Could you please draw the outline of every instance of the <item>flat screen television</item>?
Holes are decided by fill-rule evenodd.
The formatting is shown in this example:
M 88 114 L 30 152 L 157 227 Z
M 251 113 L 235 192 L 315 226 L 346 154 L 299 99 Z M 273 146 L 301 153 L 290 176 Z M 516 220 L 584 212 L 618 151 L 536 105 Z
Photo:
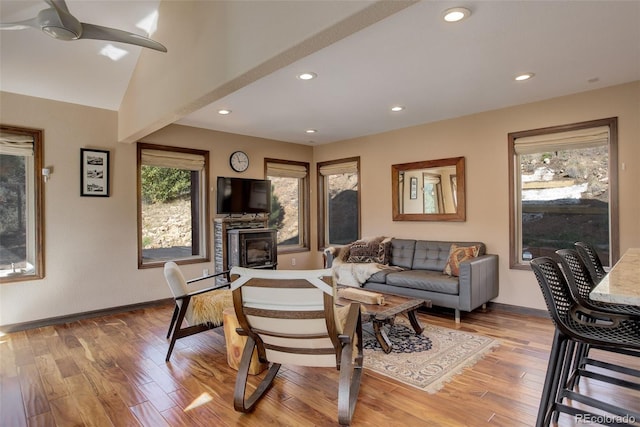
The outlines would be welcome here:
M 270 213 L 271 207 L 271 181 L 260 179 L 251 179 L 227 177 L 217 177 L 217 214 L 247 214 Z

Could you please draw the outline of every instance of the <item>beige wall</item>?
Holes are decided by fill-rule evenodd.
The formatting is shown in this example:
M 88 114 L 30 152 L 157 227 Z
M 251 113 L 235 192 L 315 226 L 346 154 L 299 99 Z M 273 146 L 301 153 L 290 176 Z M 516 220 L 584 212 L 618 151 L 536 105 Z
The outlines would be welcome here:
M 141 278 L 137 271 L 136 256 L 135 145 L 117 144 L 117 116 L 115 112 L 0 92 L 1 123 L 44 130 L 44 165 L 53 168 L 51 178 L 44 186 L 45 196 L 45 279 L 0 285 L 0 324 L 9 324 L 162 298 L 165 294 L 164 289 L 156 289 L 152 283 Z M 108 198 L 80 197 L 80 147 L 111 150 L 112 196 Z
M 640 201 L 637 195 L 640 182 L 640 81 L 630 84 L 474 115 L 316 147 L 312 147 L 172 125 L 142 139 L 146 142 L 211 150 L 211 180 L 219 175 L 234 176 L 227 163 L 231 152 L 239 149 L 248 152 L 251 162 L 249 170 L 240 176 L 257 178 L 263 176 L 263 159 L 269 157 L 311 162 L 311 171 L 315 174 L 315 162 L 355 156 L 361 156 L 362 236 L 384 235 L 449 240 L 480 240 L 486 242 L 489 251 L 500 255 L 500 294 L 496 302 L 544 309 L 544 303 L 531 272 L 510 270 L 508 266 L 509 229 L 508 220 L 507 132 L 537 128 L 615 116 L 619 117 L 619 148 L 620 166 L 619 170 L 621 251 L 640 245 Z M 170 296 L 160 269 L 137 270 L 135 145 L 118 143 L 116 112 L 0 92 L 1 122 L 5 124 L 44 129 L 45 165 L 54 168 L 51 180 L 45 184 L 46 232 L 46 277 L 42 280 L 0 285 L 0 326 L 166 298 Z M 457 223 L 435 222 L 392 222 L 391 217 L 391 164 L 457 156 L 465 156 L 467 169 L 467 221 Z M 111 150 L 112 194 L 109 198 L 79 197 L 79 150 L 84 147 Z M 316 268 L 321 266 L 321 255 L 316 249 L 316 184 L 312 175 L 311 213 L 312 251 L 279 257 L 281 268 L 291 268 L 291 258 L 296 257 L 296 268 Z M 200 275 L 204 267 L 213 270 L 213 262 L 183 266 L 188 278 Z
M 498 254 L 500 258 L 500 295 L 495 301 L 524 307 L 545 308 L 543 299 L 531 271 L 509 270 L 509 226 L 507 133 L 512 132 L 617 116 L 619 120 L 619 153 L 620 165 L 619 169 L 620 231 L 621 254 L 629 247 L 640 247 L 640 199 L 637 194 L 640 183 L 640 81 L 610 88 L 433 123 L 317 147 L 314 153 L 316 162 L 360 155 L 361 159 L 362 236 L 385 235 L 406 238 L 485 241 L 489 252 Z M 466 160 L 466 186 L 467 222 L 392 222 L 391 201 L 391 164 L 452 157 L 464 156 Z
M 45 185 L 45 231 L 46 275 L 44 279 L 0 285 L 0 326 L 162 299 L 171 296 L 161 268 L 137 270 L 136 145 L 117 143 L 117 112 L 0 92 L 1 123 L 44 130 L 44 164 L 53 168 L 51 179 Z M 239 148 L 249 153 L 251 162 L 249 170 L 240 176 L 264 177 L 264 157 L 276 157 L 308 162 L 312 157 L 311 147 L 173 125 L 143 139 L 147 142 L 210 150 L 210 175 L 213 183 L 217 175 L 233 176 L 228 161 L 230 153 Z M 111 150 L 111 198 L 80 197 L 80 147 Z M 186 277 L 200 276 L 204 268 L 214 271 L 213 262 L 183 266 Z M 296 254 L 298 268 L 306 268 L 315 263 L 317 253 Z M 281 261 L 290 264 L 288 257 L 284 256 Z M 216 213 L 214 203 L 210 214 Z
M 264 158 L 273 158 L 310 162 L 313 156 L 313 147 L 239 135 L 201 129 L 178 125 L 171 125 L 142 139 L 142 142 L 210 150 L 210 178 L 211 182 L 210 197 L 211 214 L 214 218 L 216 213 L 215 198 L 215 182 L 217 176 L 235 176 L 247 178 L 264 178 Z M 318 262 L 318 256 L 316 252 L 306 252 L 278 255 L 279 268 L 317 268 Z M 245 151 L 249 157 L 249 169 L 243 173 L 236 173 L 229 167 L 229 157 L 236 150 Z M 214 272 L 213 261 L 210 266 L 203 266 Z M 296 267 L 292 267 L 291 258 L 295 258 Z M 316 248 L 315 233 L 312 233 L 314 237 L 312 243 Z

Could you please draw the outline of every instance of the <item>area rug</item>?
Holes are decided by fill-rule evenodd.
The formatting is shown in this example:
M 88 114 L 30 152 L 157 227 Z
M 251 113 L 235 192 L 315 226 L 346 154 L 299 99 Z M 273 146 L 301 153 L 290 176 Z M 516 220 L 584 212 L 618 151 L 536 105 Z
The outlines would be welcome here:
M 423 322 L 424 330 L 421 335 L 417 335 L 410 326 L 407 319 L 398 317 L 388 334 L 393 346 L 389 355 L 383 352 L 372 332 L 371 324 L 364 324 L 364 367 L 427 392 L 434 393 L 441 389 L 451 378 L 473 365 L 499 344 L 497 340 L 477 334 L 427 324 Z

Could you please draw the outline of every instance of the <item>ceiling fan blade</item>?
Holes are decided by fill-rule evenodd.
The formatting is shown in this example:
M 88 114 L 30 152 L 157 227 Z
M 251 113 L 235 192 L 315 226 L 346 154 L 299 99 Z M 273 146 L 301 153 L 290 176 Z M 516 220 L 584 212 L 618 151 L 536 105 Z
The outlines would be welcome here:
M 43 0 L 49 5 L 57 10 L 61 10 L 67 13 L 67 14 L 71 14 L 66 4 L 65 0 Z
M 80 39 L 90 39 L 119 42 L 136 45 L 152 49 L 163 52 L 167 52 L 167 48 L 158 42 L 143 36 L 125 31 L 112 28 L 104 27 L 97 25 L 85 23 L 81 23 L 82 27 L 82 34 Z
M 0 30 L 20 30 L 29 28 L 33 28 L 40 29 L 40 26 L 37 18 L 31 18 L 31 19 L 10 23 L 0 23 Z

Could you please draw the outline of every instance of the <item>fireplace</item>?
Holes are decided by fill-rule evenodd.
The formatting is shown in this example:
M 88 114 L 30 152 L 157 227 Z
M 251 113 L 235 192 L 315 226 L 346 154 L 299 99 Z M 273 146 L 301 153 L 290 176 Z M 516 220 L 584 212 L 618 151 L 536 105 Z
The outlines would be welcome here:
M 277 264 L 277 233 L 275 229 L 262 228 L 254 229 L 237 229 L 229 230 L 227 234 L 228 238 L 228 267 L 237 266 L 255 268 L 275 268 Z

